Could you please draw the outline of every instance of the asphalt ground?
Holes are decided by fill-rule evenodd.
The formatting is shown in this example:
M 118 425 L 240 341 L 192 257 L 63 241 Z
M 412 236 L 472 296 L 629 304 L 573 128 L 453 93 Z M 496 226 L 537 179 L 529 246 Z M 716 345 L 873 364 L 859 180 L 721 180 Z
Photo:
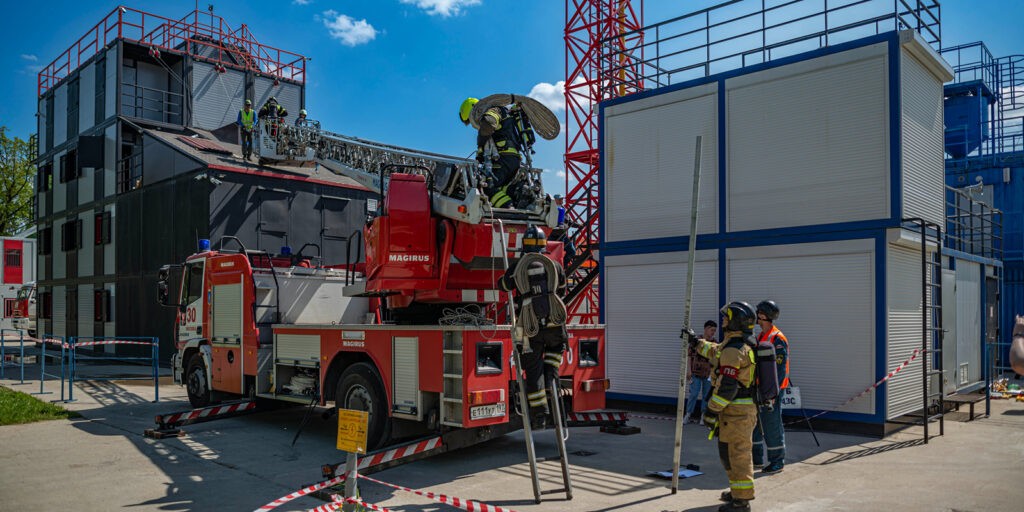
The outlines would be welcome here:
M 75 402 L 65 404 L 83 418 L 0 427 L 0 511 L 68 510 L 101 511 L 251 510 L 321 479 L 319 466 L 345 460 L 335 448 L 336 423 L 314 416 L 293 447 L 291 443 L 305 412 L 300 406 L 186 427 L 187 437 L 157 440 L 144 437 L 156 414 L 188 409 L 184 390 L 163 378 L 159 403 L 153 403 L 152 381 L 91 381 L 76 383 Z M 1024 510 L 1024 403 L 994 399 L 991 417 L 965 422 L 966 412 L 947 415 L 945 435 L 923 443 L 920 428 L 911 428 L 882 440 L 818 432 L 819 448 L 807 431 L 787 431 L 787 464 L 783 473 L 756 476 L 754 510 L 791 512 L 845 510 L 954 511 Z M 682 463 L 699 465 L 706 474 L 680 481 L 679 494 L 670 495 L 668 481 L 647 476 L 648 471 L 671 468 L 674 421 L 635 419 L 629 423 L 641 427 L 642 434 L 627 436 L 601 433 L 594 427 L 572 429 L 568 442 L 575 498 L 550 494 L 541 505 L 534 504 L 522 435 L 515 433 L 472 447 L 377 473 L 372 477 L 399 485 L 479 501 L 517 511 L 714 511 L 727 479 L 718 462 L 717 449 L 702 426 L 685 426 Z M 361 497 L 397 512 L 432 512 L 458 509 L 366 481 L 360 483 Z M 24 385 L 10 366 L 0 385 L 30 393 L 39 392 L 38 369 L 28 366 Z M 557 462 L 541 463 L 542 488 L 560 487 L 560 472 Z M 326 503 L 308 495 L 275 510 L 307 510 Z M 539 455 L 556 454 L 552 431 L 536 434 Z M 47 379 L 41 400 L 59 399 L 58 381 Z

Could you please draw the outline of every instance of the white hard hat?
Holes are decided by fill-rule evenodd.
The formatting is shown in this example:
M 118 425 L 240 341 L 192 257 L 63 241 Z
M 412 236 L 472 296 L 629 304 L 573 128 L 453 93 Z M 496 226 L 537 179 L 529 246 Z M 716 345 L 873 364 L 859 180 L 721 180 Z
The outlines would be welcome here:
M 301 109 L 299 112 L 300 115 L 307 115 L 307 113 L 305 109 Z

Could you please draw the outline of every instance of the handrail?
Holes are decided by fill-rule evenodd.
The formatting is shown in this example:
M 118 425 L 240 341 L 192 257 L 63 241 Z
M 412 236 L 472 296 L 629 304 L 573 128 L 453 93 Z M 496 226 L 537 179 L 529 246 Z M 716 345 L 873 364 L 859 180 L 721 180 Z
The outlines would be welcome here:
M 219 15 L 194 11 L 176 20 L 119 5 L 37 74 L 37 94 L 41 96 L 100 51 L 118 39 L 139 43 L 162 51 L 177 52 L 213 61 L 221 65 L 253 70 L 272 77 L 304 83 L 306 57 L 258 42 L 244 23 L 240 29 L 232 29 Z M 213 50 L 215 57 L 202 55 L 202 50 Z M 211 22 L 199 20 L 208 16 Z
M 822 47 L 865 34 L 908 29 L 916 30 L 929 45 L 941 46 L 941 13 L 937 0 L 824 0 L 823 6 L 795 0 L 769 5 L 767 0 L 731 0 L 726 2 L 601 40 L 600 67 L 605 78 L 601 86 L 608 89 L 634 85 L 637 81 L 658 87 L 747 65 L 770 61 L 782 50 L 806 51 L 808 45 Z M 622 45 L 626 39 L 637 44 Z M 754 55 L 761 58 L 748 62 Z

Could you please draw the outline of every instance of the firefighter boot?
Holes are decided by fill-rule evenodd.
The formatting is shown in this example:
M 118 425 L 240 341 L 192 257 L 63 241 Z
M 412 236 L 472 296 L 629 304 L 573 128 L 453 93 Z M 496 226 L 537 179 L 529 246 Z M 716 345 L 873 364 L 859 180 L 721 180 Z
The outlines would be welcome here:
M 751 508 L 748 500 L 739 499 L 735 499 L 717 508 L 719 512 L 750 512 Z

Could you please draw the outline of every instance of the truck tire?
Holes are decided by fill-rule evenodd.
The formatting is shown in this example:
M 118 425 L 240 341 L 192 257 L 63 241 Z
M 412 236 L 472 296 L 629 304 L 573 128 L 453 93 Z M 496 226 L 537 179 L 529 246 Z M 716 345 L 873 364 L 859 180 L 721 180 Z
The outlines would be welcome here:
M 189 360 L 184 378 L 189 401 L 194 408 L 208 407 L 211 403 L 211 393 L 210 384 L 207 379 L 207 374 L 203 358 L 200 353 L 195 353 Z
M 387 439 L 390 425 L 386 395 L 384 391 L 383 384 L 376 370 L 372 365 L 365 363 L 357 363 L 348 367 L 343 373 L 338 381 L 335 397 L 336 407 L 344 409 L 368 411 L 367 451 L 381 447 Z

